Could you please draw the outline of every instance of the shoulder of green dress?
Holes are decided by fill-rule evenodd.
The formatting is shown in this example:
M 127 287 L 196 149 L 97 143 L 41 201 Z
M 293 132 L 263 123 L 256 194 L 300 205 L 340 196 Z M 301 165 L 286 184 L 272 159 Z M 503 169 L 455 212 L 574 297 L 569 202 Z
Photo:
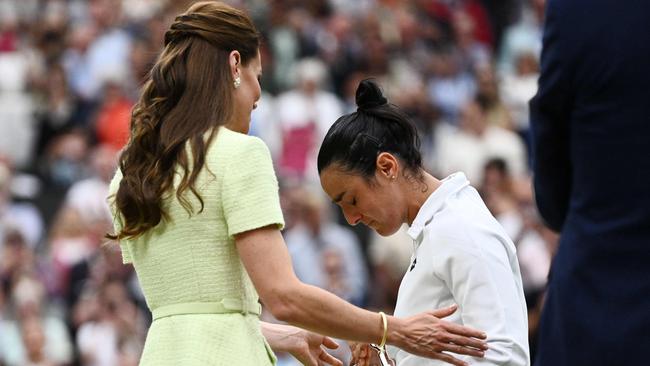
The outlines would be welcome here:
M 215 157 L 232 156 L 240 159 L 249 157 L 250 158 L 257 158 L 263 155 L 270 155 L 268 148 L 264 142 L 260 138 L 232 131 L 224 127 L 219 130 L 215 143 Z

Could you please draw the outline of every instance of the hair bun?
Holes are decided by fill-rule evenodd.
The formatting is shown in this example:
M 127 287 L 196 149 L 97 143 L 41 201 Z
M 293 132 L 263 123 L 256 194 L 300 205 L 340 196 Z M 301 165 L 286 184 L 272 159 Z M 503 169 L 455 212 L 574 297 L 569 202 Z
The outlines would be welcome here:
M 384 105 L 388 103 L 387 99 L 384 97 L 382 91 L 376 83 L 370 79 L 363 79 L 360 83 L 356 91 L 356 104 L 360 110 L 366 110 L 378 107 Z

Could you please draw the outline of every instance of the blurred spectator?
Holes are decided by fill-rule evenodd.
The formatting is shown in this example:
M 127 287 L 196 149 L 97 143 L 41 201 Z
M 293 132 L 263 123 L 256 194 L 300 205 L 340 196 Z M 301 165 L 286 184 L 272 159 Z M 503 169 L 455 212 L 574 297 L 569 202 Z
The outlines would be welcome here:
M 96 299 L 98 303 L 90 319 L 79 327 L 76 340 L 81 356 L 81 364 L 89 366 L 122 366 L 137 365 L 143 345 L 144 333 L 144 323 L 137 307 L 128 297 L 128 292 L 121 281 L 108 281 L 101 287 Z
M 61 296 L 65 295 L 68 291 L 69 277 L 69 272 L 73 266 L 91 257 L 95 252 L 99 245 L 89 234 L 88 230 L 80 213 L 72 208 L 63 208 L 58 214 L 52 226 L 49 241 L 49 248 L 55 277 L 57 281 L 56 289 L 56 293 Z
M 14 229 L 6 232 L 3 238 L 2 245 L 0 248 L 2 256 L 0 258 L 0 278 L 4 289 L 10 289 L 17 276 L 24 271 L 29 271 L 34 266 L 34 255 L 33 251 L 26 243 L 25 239 L 20 232 Z
M 44 225 L 42 215 L 34 205 L 28 202 L 18 202 L 13 199 L 15 187 L 13 172 L 9 164 L 0 158 L 0 242 L 3 241 L 8 231 L 14 230 L 20 233 L 30 248 L 35 248 L 39 243 L 44 231 Z
M 298 220 L 291 228 L 285 231 L 284 236 L 297 277 L 305 283 L 323 288 L 354 304 L 363 305 L 365 298 L 367 282 L 367 273 L 360 246 L 354 234 L 348 229 L 331 221 L 329 217 L 331 208 L 321 192 L 315 193 L 303 188 L 294 188 L 289 194 L 290 198 L 298 211 Z
M 317 179 L 315 162 L 318 149 L 320 144 L 331 124 L 342 114 L 341 101 L 333 94 L 324 90 L 324 84 L 328 76 L 325 66 L 321 61 L 314 59 L 305 59 L 296 65 L 297 84 L 295 88 L 279 95 L 276 104 L 279 123 L 282 133 L 282 151 L 279 164 L 280 175 L 301 178 Z
M 37 156 L 42 157 L 45 150 L 54 138 L 68 131 L 73 128 L 75 124 L 79 124 L 82 112 L 76 99 L 68 87 L 66 70 L 58 64 L 51 67 L 50 72 L 47 74 L 44 87 L 41 98 L 40 105 L 37 115 L 38 121 L 38 145 L 36 150 Z
M 269 40 L 272 50 L 272 57 L 274 62 L 273 75 L 273 83 L 277 85 L 280 89 L 286 89 L 291 86 L 295 80 L 295 76 L 292 70 L 299 56 L 300 49 L 299 40 L 299 34 L 305 23 L 310 21 L 309 15 L 304 9 L 297 7 L 286 10 L 286 4 L 279 2 L 272 8 L 272 20 L 276 21 L 270 31 Z
M 86 21 L 71 24 L 71 29 L 68 35 L 68 47 L 62 57 L 61 62 L 66 72 L 67 82 L 74 94 L 78 96 L 85 101 L 91 101 L 93 96 L 96 82 L 95 77 L 92 73 L 89 58 L 89 49 L 97 33 L 97 28 L 93 23 Z
M 504 33 L 498 63 L 499 72 L 504 75 L 514 73 L 516 68 L 516 60 L 522 53 L 535 55 L 538 61 L 541 52 L 542 42 L 542 32 L 544 13 L 544 8 L 546 0 L 524 0 L 524 9 L 518 22 L 510 26 Z
M 26 354 L 24 362 L 24 366 L 53 366 L 56 364 L 49 360 L 45 350 L 45 334 L 42 323 L 39 318 L 34 317 L 25 320 L 21 325 L 21 331 L 22 341 L 24 345 Z
M 520 177 L 527 173 L 526 160 L 526 154 L 523 143 L 517 135 L 510 131 L 497 126 L 488 125 L 486 112 L 478 102 L 470 101 L 464 105 L 461 114 L 459 129 L 446 132 L 447 136 L 441 136 L 436 150 L 437 156 L 436 169 L 441 176 L 446 176 L 460 170 L 465 173 L 470 182 L 474 182 L 478 185 L 483 179 L 483 167 L 490 158 L 501 157 L 506 161 L 515 177 Z
M 505 160 L 501 158 L 492 158 L 485 163 L 482 184 L 479 186 L 481 195 L 490 211 L 505 229 L 509 237 L 513 239 L 518 235 L 522 225 L 522 220 L 513 186 L 514 182 L 510 174 L 508 166 Z
M 33 271 L 26 269 L 16 272 L 17 276 L 12 280 L 10 302 L 13 316 L 4 320 L 0 326 L 0 330 L 3 353 L 0 358 L 9 366 L 28 365 L 34 363 L 38 365 L 63 365 L 72 362 L 72 346 L 65 323 L 60 317 L 49 313 L 45 288 Z
M 54 138 L 49 146 L 45 148 L 44 155 L 37 165 L 39 176 L 45 187 L 36 200 L 37 205 L 41 209 L 46 222 L 51 224 L 63 202 L 67 191 L 74 183 L 86 177 L 88 172 L 87 157 L 90 149 L 89 145 L 88 132 L 82 129 L 75 129 Z
M 85 177 L 86 172 L 85 161 L 89 148 L 89 142 L 85 133 L 81 130 L 74 130 L 57 137 L 47 149 L 41 169 L 45 179 L 49 182 L 57 186 L 67 188 L 77 181 Z
M 533 293 L 538 294 L 544 289 L 550 267 L 552 243 L 548 242 L 541 219 L 536 213 L 532 199 L 532 194 L 522 194 L 515 189 L 515 182 L 510 174 L 506 161 L 500 158 L 496 158 L 488 161 L 485 166 L 483 180 L 481 187 L 481 194 L 491 212 L 504 228 L 517 247 L 517 253 L 521 269 L 524 292 L 528 294 Z M 528 190 L 533 189 L 528 185 Z
M 115 81 L 126 82 L 130 76 L 130 57 L 132 41 L 128 33 L 122 29 L 120 24 L 122 12 L 122 0 L 91 0 L 88 5 L 93 24 L 97 31 L 97 35 L 89 44 L 85 55 L 88 71 L 91 77 L 85 81 L 82 96 L 87 100 L 95 101 L 99 99 L 103 88 L 107 81 Z
M 467 14 L 475 25 L 473 28 L 473 38 L 477 39 L 478 41 L 491 47 L 494 46 L 494 40 L 490 23 L 487 12 L 480 0 L 435 0 L 427 2 L 427 9 L 433 17 L 444 23 L 449 27 L 453 20 L 454 10 L 461 11 Z
M 95 126 L 97 138 L 99 143 L 108 145 L 116 150 L 120 150 L 128 141 L 130 130 L 130 123 L 131 111 L 133 104 L 127 97 L 120 82 L 111 81 L 107 81 L 104 88 L 103 102 L 99 108 Z
M 491 55 L 489 48 L 475 38 L 474 30 L 475 26 L 474 20 L 468 14 L 461 10 L 454 12 L 452 20 L 452 26 L 457 47 L 465 70 L 470 71 L 482 66 L 489 64 Z
M 103 231 L 111 225 L 111 217 L 110 210 L 105 199 L 108 195 L 108 186 L 115 170 L 117 167 L 117 151 L 112 145 L 99 145 L 90 151 L 88 171 L 88 177 L 73 184 L 68 191 L 66 197 L 64 204 L 65 206 L 75 210 L 79 215 L 84 225 L 90 228 L 100 226 L 96 231 L 100 238 L 103 236 Z
M 499 85 L 493 66 L 490 64 L 485 64 L 476 68 L 477 90 L 477 101 L 485 111 L 487 120 L 489 125 L 496 126 L 514 131 L 511 108 L 510 110 L 503 101 L 500 94 Z
M 267 145 L 271 154 L 273 161 L 276 165 L 279 161 L 282 147 L 282 130 L 278 123 L 278 117 L 276 111 L 276 102 L 274 96 L 267 92 L 262 91 L 262 95 L 257 104 L 257 108 L 254 109 L 251 115 L 251 124 L 249 134 L 260 137 Z
M 11 31 L 4 36 L 11 38 L 4 41 L 7 52 L 0 52 L 0 102 L 0 154 L 9 157 L 14 165 L 20 167 L 26 167 L 31 161 L 33 157 L 33 145 L 35 141 L 35 106 L 28 90 L 30 74 L 28 55 L 20 50 L 14 49 L 18 41 L 11 36 Z M 0 21 L 0 28 L 9 26 Z
M 432 68 L 433 76 L 429 82 L 429 93 L 432 103 L 440 108 L 446 120 L 453 123 L 456 123 L 460 110 L 466 103 L 472 99 L 476 91 L 476 83 L 472 75 L 463 68 L 460 54 L 453 50 L 446 50 L 432 59 Z
M 528 146 L 530 146 L 529 138 L 528 136 L 530 127 L 529 116 L 529 101 L 535 94 L 537 90 L 537 82 L 539 75 L 538 55 L 524 52 L 519 54 L 515 60 L 515 73 L 504 74 L 501 89 L 504 102 L 508 107 L 513 117 L 513 129 L 520 134 Z

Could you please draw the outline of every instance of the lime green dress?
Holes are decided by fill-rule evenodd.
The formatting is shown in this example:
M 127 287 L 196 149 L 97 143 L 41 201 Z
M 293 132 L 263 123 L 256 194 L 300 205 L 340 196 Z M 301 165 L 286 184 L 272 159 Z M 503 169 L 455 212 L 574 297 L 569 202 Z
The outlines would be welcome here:
M 278 185 L 268 149 L 260 139 L 231 131 L 221 126 L 207 151 L 206 166 L 198 176 L 195 186 L 202 197 L 205 205 L 203 211 L 190 216 L 172 193 L 163 200 L 169 219 L 135 240 L 122 240 L 120 245 L 124 262 L 133 264 L 154 320 L 149 330 L 140 362 L 140 366 L 191 365 L 257 366 L 276 364 L 276 358 L 260 331 L 258 295 L 239 257 L 233 238 L 235 234 L 270 225 L 284 226 L 278 195 Z M 114 214 L 114 225 L 117 231 L 121 226 L 121 220 L 114 207 L 113 198 L 123 178 L 119 169 L 111 183 L 109 200 Z M 193 194 L 189 193 L 185 195 L 197 211 L 201 206 Z M 177 171 L 175 182 L 176 187 L 181 177 Z

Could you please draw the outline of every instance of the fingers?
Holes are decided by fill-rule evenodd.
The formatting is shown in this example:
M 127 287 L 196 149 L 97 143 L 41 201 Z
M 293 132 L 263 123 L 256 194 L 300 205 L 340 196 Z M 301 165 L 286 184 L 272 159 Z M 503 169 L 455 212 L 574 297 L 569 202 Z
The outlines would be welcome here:
M 487 335 L 483 332 L 469 327 L 463 326 L 453 323 L 445 322 L 444 327 L 450 333 L 458 335 L 467 337 L 471 337 L 481 339 L 486 339 Z
M 324 350 L 323 350 L 319 357 L 320 361 L 321 361 L 327 364 L 335 366 L 343 366 L 343 363 L 338 359 L 334 357 Z
M 349 347 L 351 352 L 355 352 L 354 351 L 359 343 L 352 341 L 347 341 L 347 343 Z
M 438 353 L 435 358 L 436 358 L 443 361 L 453 365 L 460 366 L 465 366 L 469 365 L 467 363 L 452 356 L 444 353 Z
M 359 357 L 357 364 L 359 366 L 370 366 L 370 348 L 368 344 L 364 344 L 360 346 L 360 350 Z
M 488 347 L 486 343 L 482 341 L 478 340 L 474 338 L 470 338 L 449 334 L 446 340 L 447 342 L 464 347 L 471 347 L 475 349 L 484 351 L 488 349 Z
M 361 348 L 359 344 L 357 343 L 355 343 L 353 347 L 351 346 L 352 359 L 354 362 L 355 365 L 358 358 L 359 360 Z
M 465 347 L 462 346 L 457 344 L 445 344 L 444 347 L 444 351 L 447 351 L 452 352 L 458 354 L 467 355 L 477 357 L 484 357 L 484 351 L 473 348 Z
M 359 358 L 364 360 L 368 358 L 369 358 L 369 353 L 370 349 L 368 344 L 364 344 L 359 347 L 360 349 L 359 354 Z
M 452 314 L 457 310 L 458 306 L 454 304 L 450 306 L 445 308 L 439 309 L 433 311 L 432 314 L 438 318 L 441 319 L 448 316 Z
M 339 344 L 337 343 L 332 339 L 328 337 L 324 337 L 322 343 L 324 346 L 330 349 L 337 349 L 339 346 Z

